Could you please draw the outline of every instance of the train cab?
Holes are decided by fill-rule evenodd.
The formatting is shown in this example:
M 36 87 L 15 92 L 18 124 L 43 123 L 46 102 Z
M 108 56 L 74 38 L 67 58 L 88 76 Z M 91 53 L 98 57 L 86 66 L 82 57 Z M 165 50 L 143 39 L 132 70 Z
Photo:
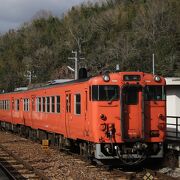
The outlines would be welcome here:
M 92 118 L 95 135 L 96 149 L 96 157 L 100 159 L 111 158 L 117 155 L 124 161 L 128 157 L 138 157 L 137 155 L 143 156 L 162 157 L 162 143 L 165 137 L 165 89 L 164 91 L 165 82 L 162 77 L 152 75 L 140 72 L 119 72 L 121 73 L 107 74 L 91 79 L 90 93 L 91 105 L 92 106 L 91 111 Z

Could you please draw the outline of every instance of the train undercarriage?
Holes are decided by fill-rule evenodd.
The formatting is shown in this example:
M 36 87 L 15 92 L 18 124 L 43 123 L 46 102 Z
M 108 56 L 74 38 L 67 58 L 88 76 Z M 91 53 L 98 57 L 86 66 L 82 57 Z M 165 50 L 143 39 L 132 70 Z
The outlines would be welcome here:
M 86 158 L 93 159 L 103 162 L 113 163 L 114 160 L 118 161 L 119 163 L 120 164 L 129 166 L 138 164 L 144 161 L 145 159 L 150 158 L 163 158 L 163 144 L 161 143 L 156 143 L 134 142 L 130 142 L 121 144 L 117 144 L 113 143 L 113 144 L 104 143 L 96 144 L 94 143 L 81 140 L 74 140 L 66 138 L 62 135 L 38 129 L 33 129 L 29 127 L 22 125 L 15 125 L 10 123 L 2 122 L 0 120 L 0 128 L 3 130 L 7 130 L 18 134 L 23 137 L 32 139 L 33 140 L 41 143 L 43 139 L 44 140 L 49 140 L 49 144 L 58 148 L 59 149 L 67 149 L 77 153 Z
M 138 164 L 148 158 L 163 158 L 163 144 L 161 143 L 151 143 L 137 142 L 132 142 L 134 143 L 113 144 L 96 144 L 96 152 L 95 157 L 98 159 L 118 159 L 125 165 L 133 165 Z

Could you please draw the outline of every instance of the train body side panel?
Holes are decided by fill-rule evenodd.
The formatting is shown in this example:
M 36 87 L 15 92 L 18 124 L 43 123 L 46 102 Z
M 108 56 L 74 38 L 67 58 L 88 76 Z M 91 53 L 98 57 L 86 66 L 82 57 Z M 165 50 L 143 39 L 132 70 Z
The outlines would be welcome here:
M 149 102 L 145 102 L 145 121 L 150 123 L 146 123 L 146 129 L 145 134 L 146 132 L 146 138 L 148 142 L 163 142 L 165 138 L 166 119 L 165 116 L 166 112 L 165 111 L 165 101 L 151 101 Z M 155 131 L 159 132 L 159 136 L 157 137 L 151 137 L 150 134 L 151 131 Z

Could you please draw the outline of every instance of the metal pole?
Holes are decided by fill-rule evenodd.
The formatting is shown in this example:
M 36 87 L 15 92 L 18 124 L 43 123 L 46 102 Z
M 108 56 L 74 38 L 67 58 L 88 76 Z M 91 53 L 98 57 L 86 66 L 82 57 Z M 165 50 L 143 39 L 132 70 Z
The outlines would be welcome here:
M 75 61 L 75 66 L 74 71 L 75 75 L 74 73 L 74 78 L 75 80 L 78 79 L 78 52 L 76 51 L 72 51 L 72 53 L 76 56 L 72 57 L 68 57 L 68 59 L 71 59 Z M 72 72 L 72 67 L 71 70 Z
M 29 82 L 30 85 L 32 81 L 32 72 L 28 70 L 27 71 L 27 75 L 25 75 L 27 78 Z
M 31 84 L 32 80 L 32 74 L 30 70 L 29 80 L 29 84 Z
M 119 64 L 116 64 L 116 71 L 120 71 L 120 67 Z
M 74 61 L 75 59 L 75 80 L 78 79 L 78 55 L 77 51 L 73 51 L 71 52 L 75 54 Z
M 154 54 L 153 52 L 152 59 L 152 64 L 153 68 L 152 66 L 153 70 L 153 74 L 155 74 L 155 63 Z

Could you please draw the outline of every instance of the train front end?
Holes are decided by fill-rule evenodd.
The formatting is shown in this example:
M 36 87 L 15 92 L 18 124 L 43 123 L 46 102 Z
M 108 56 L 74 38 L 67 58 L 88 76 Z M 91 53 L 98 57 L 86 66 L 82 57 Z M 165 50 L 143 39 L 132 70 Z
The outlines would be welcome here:
M 121 72 L 119 73 L 105 74 L 92 79 L 91 82 L 90 91 L 92 110 L 93 127 L 95 140 L 95 157 L 102 160 L 109 159 L 119 159 L 123 164 L 130 165 L 137 164 L 147 158 L 159 158 L 163 157 L 163 144 L 165 137 L 166 118 L 165 109 L 165 92 L 164 88 L 165 84 L 165 80 L 161 77 L 141 72 Z

